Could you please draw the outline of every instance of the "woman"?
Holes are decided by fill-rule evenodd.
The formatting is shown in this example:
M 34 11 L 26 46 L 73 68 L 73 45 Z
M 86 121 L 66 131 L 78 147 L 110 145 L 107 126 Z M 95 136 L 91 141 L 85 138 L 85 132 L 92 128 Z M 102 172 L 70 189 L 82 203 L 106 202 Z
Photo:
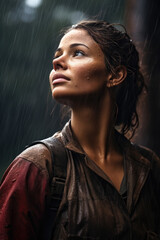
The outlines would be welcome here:
M 54 99 L 63 104 L 68 105 L 71 109 L 71 120 L 66 125 L 61 132 L 55 134 L 53 139 L 59 139 L 61 145 L 57 151 L 65 150 L 67 158 L 67 164 L 65 184 L 58 208 L 56 218 L 47 224 L 48 230 L 52 235 L 51 239 L 142 239 L 160 239 L 160 209 L 159 204 L 160 176 L 160 162 L 158 157 L 150 150 L 132 144 L 123 135 L 130 131 L 133 135 L 138 125 L 138 116 L 136 110 L 138 98 L 144 86 L 144 81 L 139 69 L 139 57 L 134 45 L 128 35 L 116 29 L 114 25 L 101 21 L 82 21 L 67 30 L 61 40 L 53 61 L 53 69 L 50 75 L 50 84 Z M 50 215 L 47 215 L 51 189 L 50 182 L 53 177 L 52 159 L 51 158 L 52 148 L 52 144 L 36 144 L 28 148 L 15 159 L 6 172 L 2 180 L 1 189 L 1 208 L 0 223 L 2 227 L 1 239 L 40 239 L 45 228 L 44 217 L 47 222 Z M 119 128 L 121 134 L 115 130 L 115 125 Z M 57 159 L 61 161 L 63 154 Z M 57 170 L 61 172 L 61 167 Z

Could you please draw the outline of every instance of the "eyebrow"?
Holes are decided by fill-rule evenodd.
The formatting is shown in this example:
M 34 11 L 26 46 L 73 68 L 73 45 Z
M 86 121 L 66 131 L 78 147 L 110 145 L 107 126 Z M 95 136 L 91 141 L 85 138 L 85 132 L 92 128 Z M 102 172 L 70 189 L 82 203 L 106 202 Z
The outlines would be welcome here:
M 80 43 L 74 43 L 72 44 L 68 47 L 73 48 L 77 46 L 83 46 L 89 49 L 89 47 L 84 44 Z M 61 48 L 57 48 L 55 52 L 55 55 L 58 51 L 59 52 L 63 49 Z

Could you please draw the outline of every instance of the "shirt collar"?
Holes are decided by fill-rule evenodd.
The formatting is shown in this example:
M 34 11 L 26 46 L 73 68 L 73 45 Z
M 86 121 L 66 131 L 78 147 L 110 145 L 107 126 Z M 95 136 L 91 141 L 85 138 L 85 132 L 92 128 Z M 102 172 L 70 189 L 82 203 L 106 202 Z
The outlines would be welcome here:
M 78 141 L 72 130 L 71 125 L 71 120 L 69 120 L 69 123 L 68 121 L 62 130 L 62 140 L 66 148 L 70 150 L 74 151 L 81 154 L 85 154 L 85 153 Z
M 115 129 L 116 137 L 117 138 L 122 150 L 123 150 L 124 153 L 127 159 L 129 158 L 133 160 L 131 161 L 135 160 L 138 163 L 145 166 L 150 168 L 151 167 L 151 163 L 149 159 L 146 157 L 142 155 L 142 150 L 143 148 L 131 142 L 124 136 L 117 131 Z
M 150 167 L 151 166 L 151 162 L 140 153 L 137 148 L 139 148 L 138 147 L 129 141 L 126 137 L 121 134 L 116 130 L 115 131 L 116 137 L 124 154 L 126 158 L 129 158 L 137 161 L 137 163 L 145 165 L 146 167 Z M 69 120 L 66 124 L 62 130 L 62 134 L 61 136 L 64 144 L 67 149 L 74 151 L 81 154 L 85 155 L 85 153 L 77 139 L 72 130 L 71 125 L 71 120 Z

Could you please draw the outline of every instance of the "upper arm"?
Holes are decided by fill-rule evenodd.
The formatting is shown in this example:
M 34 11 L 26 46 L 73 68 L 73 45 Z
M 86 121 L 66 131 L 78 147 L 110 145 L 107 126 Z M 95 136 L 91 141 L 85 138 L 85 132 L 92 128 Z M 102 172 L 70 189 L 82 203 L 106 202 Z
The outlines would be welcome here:
M 47 172 L 37 166 L 32 162 L 19 157 L 12 163 L 5 173 L 1 183 L 0 190 L 0 225 L 1 229 L 0 234 L 0 239 L 9 240 L 7 239 L 17 240 L 24 239 L 22 240 L 37 239 L 40 229 L 46 205 L 46 201 L 49 190 L 49 180 Z

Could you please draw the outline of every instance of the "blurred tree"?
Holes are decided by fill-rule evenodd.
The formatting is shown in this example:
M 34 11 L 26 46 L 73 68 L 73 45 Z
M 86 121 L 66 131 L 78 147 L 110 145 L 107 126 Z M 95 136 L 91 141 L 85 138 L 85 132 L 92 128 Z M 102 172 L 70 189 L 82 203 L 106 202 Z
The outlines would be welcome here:
M 141 121 L 140 128 L 136 137 L 135 136 L 135 141 L 139 143 L 147 146 L 151 148 L 160 155 L 160 129 L 159 125 L 160 119 L 160 79 L 160 69 L 159 65 L 160 59 L 160 43 L 159 39 L 160 35 L 160 2 L 157 0 L 153 1 L 149 0 L 129 0 L 126 9 L 126 22 L 130 33 L 133 37 L 134 41 L 138 43 L 141 54 L 142 64 L 145 70 L 146 80 L 149 90 L 148 94 L 145 97 L 141 98 L 139 110 L 140 116 Z

